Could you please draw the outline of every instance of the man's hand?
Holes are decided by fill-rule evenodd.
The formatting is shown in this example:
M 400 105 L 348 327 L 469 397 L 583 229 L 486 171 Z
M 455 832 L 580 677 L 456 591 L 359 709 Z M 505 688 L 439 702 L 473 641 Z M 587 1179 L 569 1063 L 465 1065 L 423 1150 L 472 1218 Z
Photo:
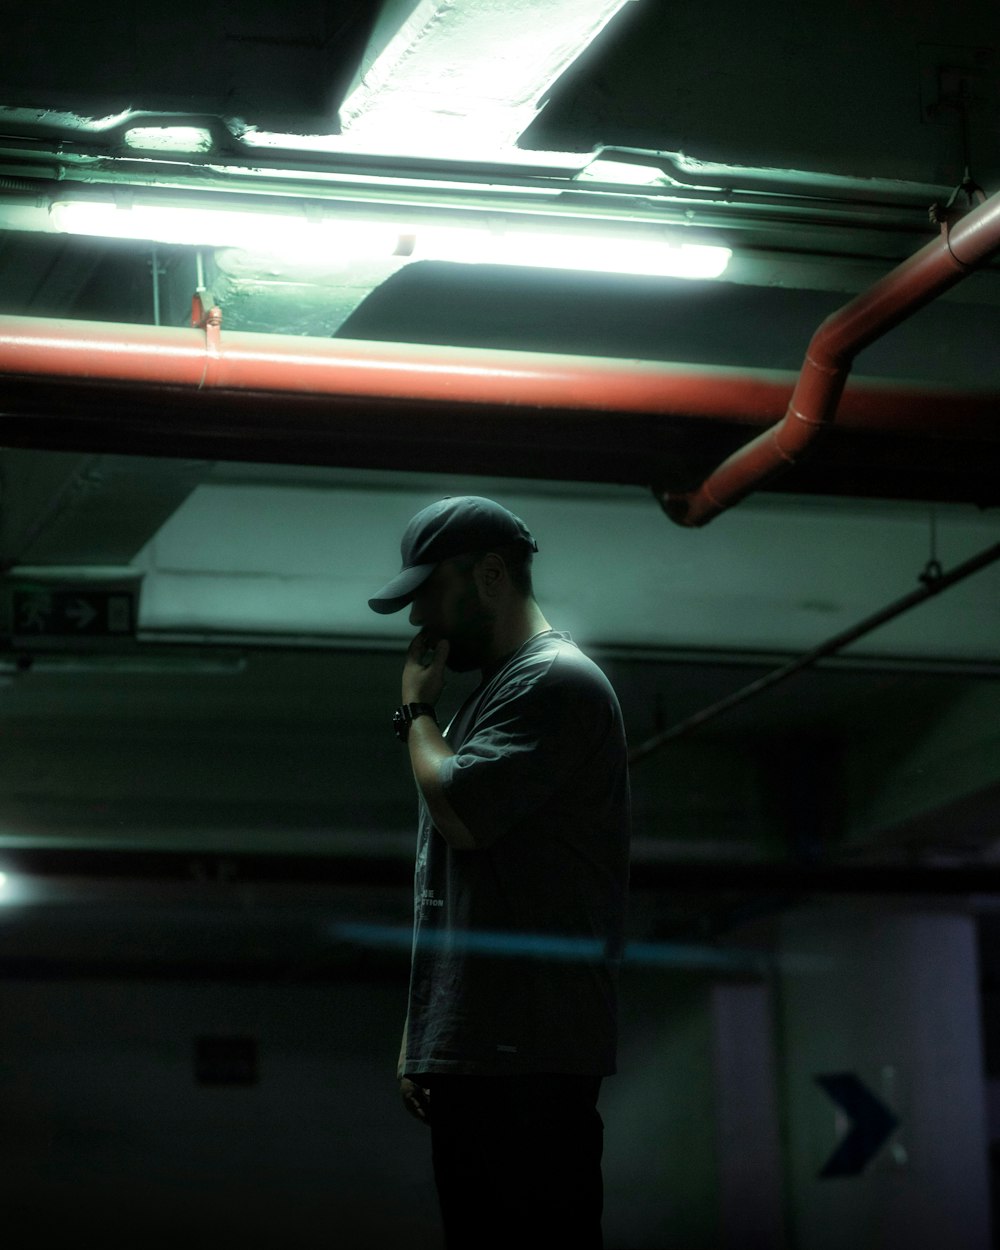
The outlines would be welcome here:
M 426 804 L 435 828 L 452 848 L 462 850 L 476 849 L 473 837 L 444 794 L 440 775 L 442 761 L 454 755 L 435 720 L 428 717 L 418 717 L 410 726 L 407 736 L 408 751 L 415 780 Z M 420 632 L 410 645 L 403 672 L 402 699 L 404 703 L 427 703 L 433 705 L 443 689 L 445 663 L 449 648 L 447 640 L 441 640 L 432 646 L 426 633 Z
M 400 1080 L 400 1091 L 404 1105 L 408 1112 L 423 1123 L 430 1124 L 430 1091 L 420 1086 L 409 1078 L 404 1076 Z
M 407 653 L 402 680 L 402 703 L 424 702 L 435 705 L 443 689 L 445 678 L 445 664 L 450 643 L 443 639 L 434 644 L 422 630 L 412 641 Z

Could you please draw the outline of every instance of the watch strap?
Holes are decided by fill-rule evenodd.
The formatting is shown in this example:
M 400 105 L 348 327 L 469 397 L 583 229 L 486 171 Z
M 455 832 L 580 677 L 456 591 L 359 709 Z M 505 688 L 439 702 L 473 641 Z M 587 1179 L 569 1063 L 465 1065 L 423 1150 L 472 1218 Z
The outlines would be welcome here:
M 428 715 L 437 724 L 436 712 L 433 705 L 423 702 L 402 704 L 393 714 L 392 721 L 395 734 L 399 740 L 405 742 L 408 736 L 410 726 L 419 716 Z

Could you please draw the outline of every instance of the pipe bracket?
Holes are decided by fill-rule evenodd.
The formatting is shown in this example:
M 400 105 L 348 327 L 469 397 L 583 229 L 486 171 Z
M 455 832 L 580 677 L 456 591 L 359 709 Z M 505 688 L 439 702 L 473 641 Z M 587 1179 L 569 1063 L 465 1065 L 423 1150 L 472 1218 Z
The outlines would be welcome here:
M 222 320 L 222 309 L 214 305 L 209 308 L 204 320 L 205 340 L 205 363 L 201 379 L 198 385 L 199 390 L 216 386 L 218 382 L 222 358 L 221 330 Z

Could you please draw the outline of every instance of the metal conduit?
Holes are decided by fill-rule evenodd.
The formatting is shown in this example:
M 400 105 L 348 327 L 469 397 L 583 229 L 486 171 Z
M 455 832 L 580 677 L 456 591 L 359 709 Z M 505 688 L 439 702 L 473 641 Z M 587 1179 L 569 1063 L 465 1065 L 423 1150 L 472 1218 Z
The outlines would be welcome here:
M 826 319 L 815 333 L 808 348 L 802 370 L 784 419 L 725 460 L 693 493 L 656 492 L 665 511 L 674 521 L 687 526 L 702 526 L 803 456 L 823 429 L 832 422 L 855 355 L 987 261 L 1000 247 L 1000 194 L 985 200 L 936 240 L 922 248 L 869 289 Z
M 645 758 L 670 741 L 678 738 L 812 665 L 821 659 L 834 654 L 853 642 L 1000 559 L 1000 542 L 988 548 L 944 574 L 927 578 L 921 588 L 901 598 L 816 647 L 667 729 L 652 736 L 629 753 L 629 763 L 633 764 Z

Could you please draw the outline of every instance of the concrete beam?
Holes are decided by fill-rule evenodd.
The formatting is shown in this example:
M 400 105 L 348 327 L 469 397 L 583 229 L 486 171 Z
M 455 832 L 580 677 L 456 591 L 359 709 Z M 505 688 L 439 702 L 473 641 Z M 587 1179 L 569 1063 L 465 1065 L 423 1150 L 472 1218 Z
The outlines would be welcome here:
M 17 564 L 118 566 L 128 564 L 210 470 L 210 462 L 186 460 L 149 459 L 112 455 L 86 455 L 5 448 L 0 453 L 0 476 L 3 482 L 3 508 L 0 514 L 0 567 L 7 568 Z

